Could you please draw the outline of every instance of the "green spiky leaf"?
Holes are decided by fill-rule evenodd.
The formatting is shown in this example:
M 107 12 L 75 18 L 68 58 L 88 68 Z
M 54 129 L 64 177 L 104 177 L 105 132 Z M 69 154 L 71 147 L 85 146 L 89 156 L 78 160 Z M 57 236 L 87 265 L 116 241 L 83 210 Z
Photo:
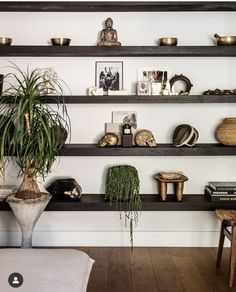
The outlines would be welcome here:
M 44 79 L 44 70 L 36 69 L 31 72 L 28 67 L 25 73 L 17 65 L 13 64 L 8 67 L 12 72 L 5 77 L 4 81 L 8 88 L 1 94 L 0 101 L 0 129 L 1 133 L 0 146 L 0 170 L 3 170 L 7 162 L 12 161 L 16 162 L 19 167 L 19 175 L 24 175 L 29 169 L 32 175 L 32 169 L 34 178 L 40 176 L 44 178 L 48 175 L 56 158 L 57 152 L 62 145 L 58 142 L 58 128 L 63 128 L 70 134 L 70 122 L 65 104 L 64 105 L 62 86 L 59 80 L 56 79 L 49 83 L 55 94 L 54 99 L 57 102 L 53 108 L 45 102 L 45 91 L 48 81 Z M 12 123 L 16 126 L 12 130 Z

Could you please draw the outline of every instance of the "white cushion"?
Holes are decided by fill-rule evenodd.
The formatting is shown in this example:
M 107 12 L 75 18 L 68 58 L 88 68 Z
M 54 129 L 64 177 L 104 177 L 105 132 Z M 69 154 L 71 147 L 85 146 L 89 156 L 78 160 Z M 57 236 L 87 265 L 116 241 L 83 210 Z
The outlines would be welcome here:
M 1 265 L 0 272 L 0 291 L 9 292 L 15 291 L 30 292 L 86 292 L 89 277 L 94 260 L 89 257 L 86 253 L 78 250 L 66 249 L 17 249 L 0 249 L 0 261 Z M 21 274 L 24 280 L 22 286 L 17 288 L 13 288 L 9 285 L 8 280 L 9 275 L 16 272 Z

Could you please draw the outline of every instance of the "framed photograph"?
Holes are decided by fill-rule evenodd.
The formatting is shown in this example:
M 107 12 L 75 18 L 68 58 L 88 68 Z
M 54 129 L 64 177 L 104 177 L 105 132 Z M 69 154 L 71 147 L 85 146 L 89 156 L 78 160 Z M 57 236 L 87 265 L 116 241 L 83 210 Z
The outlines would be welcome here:
M 154 68 L 149 68 L 139 67 L 138 70 L 138 81 L 144 81 L 155 82 L 159 82 L 159 80 L 158 80 L 160 76 L 159 77 L 160 71 L 158 69 Z
M 148 71 L 149 70 L 145 70 L 142 72 L 143 76 L 143 80 L 145 80 L 151 82 L 158 82 L 159 73 L 160 72 L 156 70 Z
M 126 123 L 124 122 L 128 122 L 131 126 L 131 131 L 133 135 L 137 129 L 137 112 L 135 111 L 113 111 L 112 114 L 112 122 L 115 123 L 119 123 L 120 125 L 120 131 L 122 131 L 122 125 Z
M 138 81 L 137 90 L 137 94 L 140 95 L 150 95 L 150 84 L 152 84 L 148 81 Z
M 123 62 L 121 61 L 113 61 L 115 62 L 109 61 L 97 61 L 96 64 L 96 86 L 100 88 L 104 88 L 102 89 L 107 92 L 109 90 L 122 90 L 123 88 Z
M 149 81 L 151 83 L 155 83 L 162 82 L 165 76 L 163 75 L 166 75 L 166 80 L 167 78 L 167 71 L 161 71 L 156 68 L 147 68 L 139 67 L 138 70 L 138 81 Z

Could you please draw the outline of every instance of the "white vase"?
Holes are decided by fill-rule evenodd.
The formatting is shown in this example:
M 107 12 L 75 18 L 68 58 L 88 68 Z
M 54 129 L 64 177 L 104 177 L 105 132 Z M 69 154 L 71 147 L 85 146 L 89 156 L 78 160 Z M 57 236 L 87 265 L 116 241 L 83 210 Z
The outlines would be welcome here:
M 52 196 L 46 193 L 42 193 L 40 198 L 34 199 L 29 199 L 25 200 L 19 199 L 15 197 L 15 194 L 12 194 L 7 197 L 7 201 L 9 204 L 19 224 L 22 231 L 22 240 L 21 247 L 24 248 L 31 248 L 32 246 L 32 234 L 34 227 L 38 220 L 40 216 L 46 207 Z

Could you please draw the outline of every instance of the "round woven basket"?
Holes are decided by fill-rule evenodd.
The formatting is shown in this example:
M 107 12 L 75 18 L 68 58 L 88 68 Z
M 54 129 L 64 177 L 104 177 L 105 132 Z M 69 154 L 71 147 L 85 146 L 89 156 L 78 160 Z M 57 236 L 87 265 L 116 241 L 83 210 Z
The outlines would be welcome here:
M 229 117 L 231 118 L 227 118 L 223 119 L 222 123 L 217 127 L 215 134 L 216 139 L 222 144 L 224 145 L 231 146 L 236 146 L 236 117 Z

